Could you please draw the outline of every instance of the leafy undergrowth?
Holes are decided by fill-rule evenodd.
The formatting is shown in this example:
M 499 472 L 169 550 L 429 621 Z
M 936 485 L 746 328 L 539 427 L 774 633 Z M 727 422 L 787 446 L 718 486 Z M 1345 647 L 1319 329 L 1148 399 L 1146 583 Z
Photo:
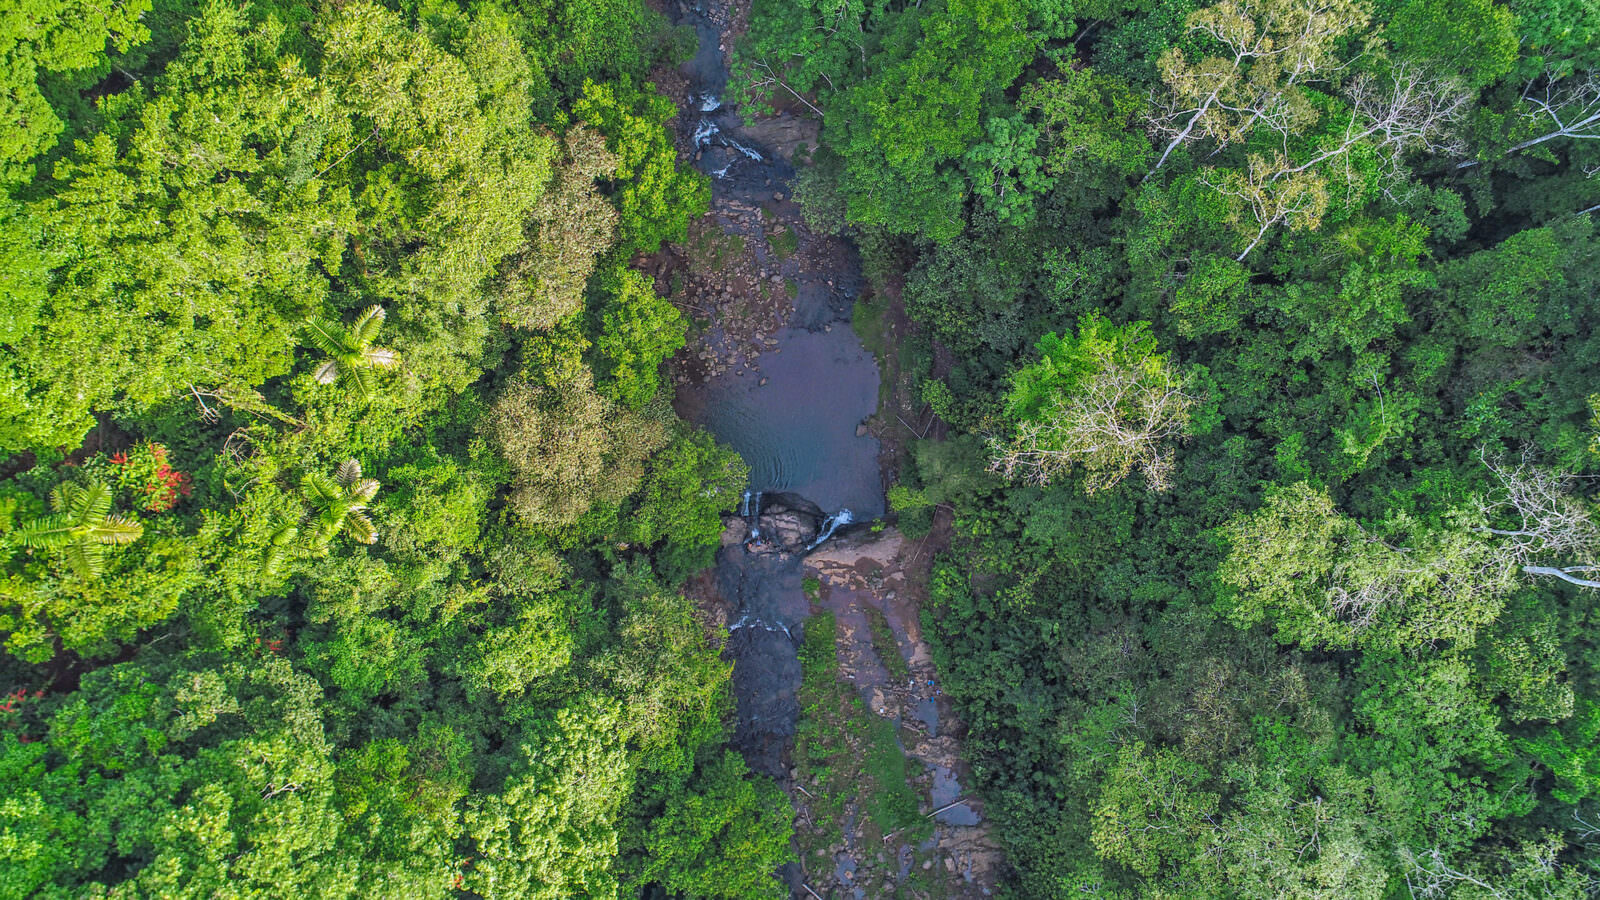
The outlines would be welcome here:
M 883 835 L 894 834 L 899 838 L 892 846 L 917 843 L 933 834 L 933 824 L 920 812 L 918 795 L 908 782 L 907 759 L 897 741 L 894 724 L 870 713 L 853 684 L 841 677 L 836 652 L 836 627 L 833 613 L 821 612 L 808 619 L 800 655 L 804 675 L 799 697 L 802 711 L 795 748 L 796 779 L 808 799 L 809 827 L 798 832 L 802 855 L 811 870 L 831 867 L 830 854 L 845 841 L 845 828 L 860 826 L 856 843 L 864 865 L 883 847 Z M 878 872 L 864 866 L 854 883 L 871 893 L 878 880 L 890 878 L 890 871 Z
M 867 605 L 864 610 L 870 627 L 873 648 L 888 673 L 895 682 L 905 681 L 910 675 L 909 665 L 899 651 L 896 638 L 884 612 L 875 606 Z

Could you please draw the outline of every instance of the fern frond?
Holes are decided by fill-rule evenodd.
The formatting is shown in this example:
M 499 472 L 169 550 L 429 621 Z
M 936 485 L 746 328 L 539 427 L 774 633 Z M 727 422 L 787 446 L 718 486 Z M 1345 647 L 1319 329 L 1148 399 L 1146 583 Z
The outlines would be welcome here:
M 350 458 L 340 465 L 336 471 L 335 478 L 341 486 L 348 487 L 359 481 L 362 475 L 362 469 L 358 460 Z
M 353 340 L 351 347 L 364 348 L 374 340 L 386 317 L 385 309 L 379 303 L 368 308 L 355 322 L 349 331 Z
M 363 511 L 352 509 L 347 512 L 344 518 L 343 527 L 345 531 L 352 539 L 365 544 L 373 544 L 377 538 L 377 532 L 373 524 Z
M 313 345 L 331 357 L 338 357 L 348 352 L 352 347 L 349 333 L 343 327 L 320 316 L 313 316 L 305 321 L 304 326 Z

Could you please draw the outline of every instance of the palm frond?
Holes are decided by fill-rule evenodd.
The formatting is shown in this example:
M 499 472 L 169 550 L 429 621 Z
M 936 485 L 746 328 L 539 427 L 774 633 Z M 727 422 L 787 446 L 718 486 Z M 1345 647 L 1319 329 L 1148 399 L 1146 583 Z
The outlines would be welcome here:
M 377 531 L 372 523 L 365 513 L 357 509 L 351 509 L 345 515 L 343 525 L 344 530 L 352 539 L 365 544 L 373 544 L 377 538 Z
M 71 568 L 81 577 L 87 579 L 101 575 L 105 567 L 105 556 L 103 547 L 97 544 L 83 541 L 76 541 L 66 545 L 63 554 Z
M 261 553 L 260 572 L 265 575 L 274 575 L 279 566 L 288 555 L 295 539 L 299 534 L 299 528 L 293 524 L 285 524 L 274 530 L 268 538 L 268 542 Z
M 76 524 L 94 523 L 106 517 L 110 513 L 112 498 L 109 488 L 102 483 L 94 482 L 85 487 L 74 485 L 69 500 L 68 512 L 74 519 Z
M 306 320 L 305 327 L 313 345 L 330 356 L 337 357 L 349 352 L 353 345 L 350 334 L 344 327 L 320 316 L 314 316 Z
M 364 348 L 374 340 L 386 317 L 385 309 L 380 304 L 374 304 L 363 313 L 351 326 L 350 334 L 353 339 L 352 348 Z
M 118 545 L 130 543 L 142 536 L 143 530 L 142 524 L 119 514 L 108 514 L 95 521 L 87 535 L 94 543 L 108 545 Z
M 326 385 L 331 384 L 337 381 L 340 373 L 340 367 L 336 360 L 331 359 L 322 363 L 315 371 L 314 378 L 318 383 Z
M 341 498 L 342 493 L 338 485 L 322 474 L 315 472 L 307 472 L 302 479 L 302 491 L 306 496 L 307 500 L 315 506 L 322 507 L 337 501 Z
M 349 487 L 361 479 L 362 469 L 358 460 L 351 458 L 342 463 L 336 471 L 335 477 L 340 486 Z
M 43 516 L 19 527 L 14 533 L 14 539 L 22 546 L 29 549 L 44 549 L 60 547 L 72 540 L 72 522 L 67 514 L 59 512 Z
M 333 537 L 344 527 L 345 511 L 338 507 L 330 507 L 324 509 L 313 521 L 314 527 L 309 537 L 309 543 L 314 550 L 319 552 L 327 548 Z
M 399 363 L 400 357 L 395 351 L 385 348 L 366 348 L 361 351 L 361 359 L 366 366 L 376 368 L 391 368 Z
M 343 367 L 343 371 L 353 386 L 356 394 L 362 398 L 370 397 L 371 393 L 370 379 L 359 365 L 348 365 Z
M 348 496 L 352 499 L 357 501 L 363 506 L 375 496 L 380 487 L 380 483 L 375 479 L 363 479 L 348 488 Z

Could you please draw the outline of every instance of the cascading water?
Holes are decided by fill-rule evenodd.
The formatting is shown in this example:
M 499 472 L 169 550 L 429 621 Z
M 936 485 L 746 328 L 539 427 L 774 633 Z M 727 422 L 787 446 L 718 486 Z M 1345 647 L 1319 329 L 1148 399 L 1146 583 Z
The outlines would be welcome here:
M 707 429 L 750 464 L 750 486 L 737 507 L 748 537 L 719 551 L 715 575 L 718 593 L 731 605 L 725 654 L 734 661 L 732 681 L 738 708 L 734 742 L 754 770 L 784 778 L 799 711 L 796 696 L 802 675 L 796 649 L 811 605 L 802 587 L 804 553 L 833 538 L 852 520 L 880 515 L 884 507 L 875 440 L 857 428 L 877 407 L 879 379 L 876 363 L 850 328 L 851 311 L 862 281 L 855 251 L 840 239 L 810 233 L 788 194 L 794 172 L 782 147 L 751 135 L 771 132 L 747 131 L 736 108 L 723 102 L 729 77 L 724 52 L 731 9 L 723 0 L 679 0 L 676 23 L 694 28 L 700 48 L 682 70 L 689 83 L 680 115 L 681 136 L 699 170 L 712 177 L 712 219 L 746 243 L 763 296 L 774 289 L 794 303 L 786 327 L 770 334 L 760 347 L 759 371 L 724 372 L 680 387 L 674 400 L 680 414 Z M 800 238 L 799 251 L 781 256 L 770 250 L 762 228 L 779 226 Z M 707 334 L 720 334 L 723 323 L 713 316 Z M 739 289 L 731 276 L 723 291 Z M 825 517 L 819 507 L 839 511 Z
M 817 536 L 806 548 L 807 552 L 816 548 L 833 535 L 840 526 L 851 524 L 854 520 L 853 514 L 849 508 L 844 508 L 827 517 L 821 525 Z
M 762 506 L 762 492 L 758 491 L 754 495 L 754 501 L 746 503 L 746 509 L 743 517 L 750 523 L 750 530 L 747 541 L 753 542 L 761 540 L 759 520 Z M 749 501 L 750 492 L 746 490 L 746 499 Z

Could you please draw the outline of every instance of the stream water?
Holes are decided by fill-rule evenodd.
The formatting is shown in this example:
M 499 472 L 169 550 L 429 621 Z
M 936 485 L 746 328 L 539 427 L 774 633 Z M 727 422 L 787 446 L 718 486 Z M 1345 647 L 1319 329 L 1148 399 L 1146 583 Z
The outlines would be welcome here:
M 794 203 L 773 203 L 787 193 L 795 171 L 777 151 L 746 131 L 737 110 L 724 99 L 729 74 L 723 44 L 727 13 L 726 3 L 683 0 L 675 11 L 678 24 L 692 26 L 699 37 L 698 52 L 682 69 L 690 89 L 679 120 L 684 139 L 696 147 L 696 167 L 711 177 L 713 216 L 733 210 L 761 208 L 764 221 L 783 223 L 800 237 L 799 253 L 779 259 L 762 240 L 750 245 L 762 267 L 782 275 L 793 301 L 785 326 L 772 333 L 759 360 L 759 379 L 728 369 L 679 390 L 678 411 L 738 452 L 750 467 L 752 497 L 783 495 L 823 516 L 822 531 L 872 519 L 885 511 L 877 442 L 859 427 L 877 408 L 879 376 L 876 364 L 850 327 L 850 313 L 862 281 L 855 250 L 838 238 L 809 234 Z M 754 769 L 783 778 L 799 711 L 796 696 L 801 680 L 796 652 L 810 606 L 803 593 L 800 554 L 758 554 L 736 544 L 718 553 L 716 580 L 723 597 L 734 605 L 726 653 L 734 660 L 733 685 L 738 707 L 734 741 Z M 707 340 L 716 340 L 718 323 L 711 322 Z

